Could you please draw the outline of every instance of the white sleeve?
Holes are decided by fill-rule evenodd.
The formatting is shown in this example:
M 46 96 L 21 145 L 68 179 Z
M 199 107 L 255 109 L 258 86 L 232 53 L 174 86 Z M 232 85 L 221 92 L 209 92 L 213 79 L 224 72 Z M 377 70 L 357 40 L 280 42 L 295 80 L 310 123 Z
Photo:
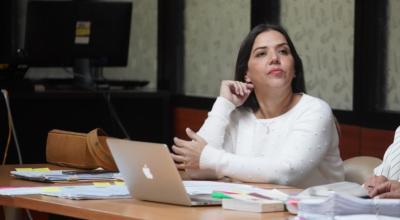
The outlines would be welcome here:
M 241 156 L 229 153 L 221 149 L 209 147 L 205 147 L 202 153 L 201 158 L 202 169 L 214 169 L 219 176 L 228 176 L 242 181 L 265 182 L 275 182 L 281 184 L 291 184 L 300 180 L 318 166 L 322 161 L 331 145 L 337 144 L 337 133 L 332 112 L 329 106 L 324 102 L 318 102 L 306 106 L 293 122 L 288 133 L 278 144 L 277 148 L 282 148 L 281 155 L 268 155 L 257 157 Z
M 208 114 L 208 117 L 200 129 L 197 134 L 204 138 L 209 146 L 220 149 L 222 148 L 225 141 L 226 135 L 226 129 L 230 121 L 230 115 L 232 111 L 236 108 L 235 105 L 228 100 L 223 97 L 218 97 L 215 102 L 212 109 Z
M 222 97 L 218 97 L 213 105 L 212 110 L 208 113 L 208 117 L 205 121 L 200 129 L 197 133 L 199 135 L 205 139 L 208 145 L 203 149 L 210 147 L 215 148 L 222 149 L 224 144 L 228 144 L 232 141 L 227 141 L 228 137 L 229 138 L 225 131 L 229 123 L 230 113 L 236 108 L 235 105 L 228 100 Z M 202 169 L 200 170 L 186 170 L 186 173 L 193 179 L 219 179 L 224 177 L 216 174 L 215 170 L 209 169 Z
M 396 130 L 393 143 L 389 146 L 384 155 L 383 161 L 379 166 L 374 169 L 374 174 L 378 176 L 382 175 L 386 177 L 391 180 L 400 180 L 400 125 Z

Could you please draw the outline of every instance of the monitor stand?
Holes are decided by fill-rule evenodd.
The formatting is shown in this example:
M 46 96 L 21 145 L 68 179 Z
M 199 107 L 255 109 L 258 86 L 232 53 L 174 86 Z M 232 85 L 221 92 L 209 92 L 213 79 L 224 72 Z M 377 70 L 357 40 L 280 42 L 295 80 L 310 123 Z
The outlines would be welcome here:
M 95 72 L 97 67 L 93 67 L 90 62 L 90 59 L 86 58 L 79 58 L 74 61 L 74 65 L 73 69 L 74 75 L 74 80 L 75 84 L 78 88 L 90 90 L 95 89 L 96 86 L 95 81 L 95 76 L 94 72 Z

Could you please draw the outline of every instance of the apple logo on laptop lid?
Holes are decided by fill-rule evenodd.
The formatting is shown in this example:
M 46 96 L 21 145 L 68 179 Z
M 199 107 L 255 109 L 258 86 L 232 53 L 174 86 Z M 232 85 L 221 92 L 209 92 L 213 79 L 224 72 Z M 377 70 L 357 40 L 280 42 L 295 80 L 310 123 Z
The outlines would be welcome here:
M 147 179 L 151 179 L 152 180 L 154 178 L 152 173 L 151 172 L 150 168 L 146 165 L 148 164 L 144 164 L 143 168 L 142 169 L 144 175 Z

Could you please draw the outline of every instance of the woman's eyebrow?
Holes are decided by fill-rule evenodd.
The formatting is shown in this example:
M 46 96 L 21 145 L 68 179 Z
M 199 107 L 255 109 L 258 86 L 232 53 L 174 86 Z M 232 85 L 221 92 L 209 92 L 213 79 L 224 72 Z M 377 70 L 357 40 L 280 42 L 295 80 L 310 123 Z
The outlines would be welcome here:
M 254 48 L 253 52 L 258 51 L 256 50 L 261 50 L 266 49 L 269 47 L 267 46 L 260 46 L 255 48 Z M 274 46 L 275 47 L 288 46 L 288 43 L 287 42 L 283 42 L 281 43 L 280 43 Z

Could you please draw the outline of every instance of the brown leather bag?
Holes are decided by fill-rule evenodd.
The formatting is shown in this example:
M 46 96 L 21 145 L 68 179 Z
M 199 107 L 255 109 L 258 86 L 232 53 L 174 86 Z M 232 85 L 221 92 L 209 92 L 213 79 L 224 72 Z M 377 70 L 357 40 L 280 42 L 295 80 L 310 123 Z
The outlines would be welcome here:
M 92 169 L 100 167 L 106 170 L 114 171 L 118 170 L 110 151 L 106 142 L 107 134 L 101 129 L 97 128 L 87 133 L 82 133 L 53 129 L 48 134 L 46 146 L 46 158 L 47 162 L 63 166 L 85 169 Z

